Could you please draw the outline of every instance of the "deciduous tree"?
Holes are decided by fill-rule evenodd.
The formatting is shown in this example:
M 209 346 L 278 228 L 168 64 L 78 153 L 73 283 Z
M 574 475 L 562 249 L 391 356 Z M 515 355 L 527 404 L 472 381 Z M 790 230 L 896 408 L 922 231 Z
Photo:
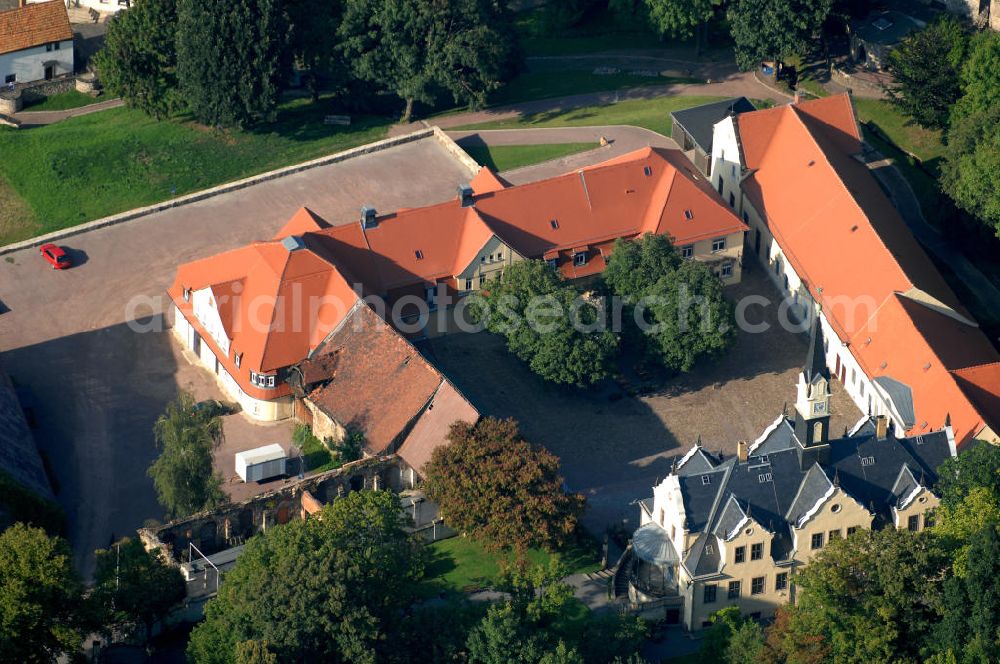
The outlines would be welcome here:
M 76 652 L 81 645 L 84 631 L 80 610 L 82 585 L 74 570 L 70 551 L 65 541 L 47 535 L 43 530 L 17 523 L 0 534 L 0 661 L 24 664 L 49 664 L 62 655 Z
M 890 90 L 890 99 L 902 111 L 924 127 L 939 129 L 947 127 L 949 116 L 954 105 L 961 95 L 960 73 L 966 58 L 969 37 L 963 25 L 953 16 L 943 16 L 923 29 L 907 37 L 889 53 L 888 65 L 895 84 Z
M 727 13 L 735 46 L 736 62 L 742 70 L 754 70 L 764 61 L 784 62 L 791 56 L 805 53 L 815 33 L 820 30 L 830 11 L 832 0 L 736 0 L 729 5 Z
M 336 663 L 341 662 L 375 662 L 389 645 L 386 637 L 397 629 L 404 611 L 414 600 L 415 584 L 422 574 L 423 560 L 420 546 L 404 530 L 406 519 L 393 492 L 384 491 L 353 492 L 327 506 L 314 518 L 289 523 L 252 538 L 216 596 L 206 604 L 205 621 L 193 631 L 188 649 L 189 658 L 198 664 L 233 664 L 238 643 L 248 641 L 267 642 L 269 651 L 281 661 Z
M 280 0 L 177 0 L 177 75 L 191 111 L 197 120 L 212 127 L 243 127 L 262 121 L 271 121 L 275 118 L 279 93 L 288 74 L 287 50 L 288 26 Z
M 213 450 L 220 444 L 222 435 L 222 422 L 217 416 L 206 417 L 193 411 L 194 401 L 190 394 L 181 393 L 175 401 L 169 404 L 164 414 L 160 416 L 154 426 L 155 441 L 161 452 L 147 472 L 153 480 L 160 502 L 171 516 L 179 517 L 217 506 L 225 501 L 225 496 L 221 489 L 222 477 L 213 471 Z
M 138 0 L 126 11 L 118 13 L 108 21 L 104 47 L 95 55 L 95 65 L 104 86 L 112 93 L 122 97 L 129 106 L 136 108 L 158 119 L 162 119 L 183 105 L 178 93 L 176 39 L 177 13 L 175 0 Z
M 645 0 L 650 23 L 662 35 L 668 35 L 675 38 L 690 38 L 693 34 L 698 36 L 697 48 L 699 52 L 702 44 L 702 34 L 707 26 L 707 22 L 713 17 L 714 7 L 720 3 L 715 0 Z
M 584 506 L 583 496 L 565 493 L 557 457 L 541 447 L 524 441 L 514 420 L 501 420 L 487 417 L 475 425 L 460 422 L 453 424 L 448 439 L 450 444 L 437 447 L 425 469 L 427 496 L 440 506 L 442 515 L 451 526 L 481 541 L 489 548 L 513 547 L 520 550 L 533 546 L 552 548 L 561 546 L 572 536 Z
M 102 625 L 108 630 L 134 632 L 141 626 L 144 630 L 143 635 L 148 642 L 155 624 L 167 616 L 172 608 L 185 598 L 186 594 L 184 580 L 177 568 L 166 563 L 159 551 L 147 551 L 140 540 L 133 538 L 125 538 L 106 550 L 97 551 L 94 587 L 88 599 L 96 609 Z
M 526 363 L 535 373 L 552 382 L 581 386 L 595 383 L 608 375 L 618 350 L 617 338 L 606 326 L 605 313 L 600 305 L 584 298 L 575 288 L 564 282 L 555 270 L 541 261 L 525 260 L 516 262 L 504 270 L 502 278 L 493 280 L 470 300 L 469 310 L 474 320 L 484 323 L 488 330 L 505 337 L 509 351 Z

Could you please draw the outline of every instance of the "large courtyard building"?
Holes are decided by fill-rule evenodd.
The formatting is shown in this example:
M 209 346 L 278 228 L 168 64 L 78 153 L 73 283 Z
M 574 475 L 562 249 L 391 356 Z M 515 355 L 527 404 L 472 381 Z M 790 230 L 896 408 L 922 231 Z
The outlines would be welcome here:
M 826 364 L 822 328 L 814 327 L 807 363 L 799 378 L 793 417 L 782 414 L 753 443 L 739 441 L 734 455 L 723 460 L 696 445 L 675 464 L 671 472 L 653 491 L 653 497 L 641 502 L 640 524 L 626 558 L 630 598 L 634 603 L 665 605 L 668 618 L 692 631 L 708 627 L 710 615 L 726 606 L 736 606 L 744 614 L 758 619 L 772 617 L 778 606 L 795 600 L 795 573 L 834 539 L 851 536 L 856 530 L 891 527 L 919 531 L 930 526 L 939 500 L 932 490 L 940 463 L 957 453 L 952 427 L 897 439 L 886 416 L 866 417 L 842 437 L 830 438 L 830 374 Z
M 791 300 L 795 314 L 805 322 L 818 315 L 826 340 L 824 360 L 862 412 L 888 417 L 901 435 L 916 436 L 940 430 L 949 418 L 959 445 L 974 439 L 1000 443 L 1000 355 L 945 282 L 864 163 L 864 148 L 850 96 L 845 94 L 719 118 L 713 133 L 711 179 L 750 227 L 746 251 L 762 263 L 779 289 Z
M 374 301 L 387 307 L 420 303 L 433 310 L 448 297 L 455 301 L 477 290 L 513 262 L 527 258 L 546 261 L 568 279 L 590 279 L 603 271 L 615 241 L 653 233 L 669 236 L 685 258 L 706 262 L 724 283 L 739 282 L 746 227 L 684 156 L 677 151 L 646 148 L 568 174 L 514 187 L 484 168 L 448 202 L 384 214 L 365 206 L 359 219 L 332 226 L 303 207 L 273 238 L 180 266 L 169 293 L 175 308 L 174 333 L 255 420 L 272 421 L 293 416 L 297 396 L 289 379 L 295 375 L 297 395 L 312 401 L 307 413 L 341 435 L 355 415 L 335 394 L 351 394 L 350 386 L 329 386 L 351 373 L 362 378 L 370 371 L 349 353 L 369 354 L 382 347 L 402 361 L 413 356 L 406 389 L 415 411 L 393 415 L 394 426 L 382 427 L 376 451 L 408 448 L 405 439 L 412 423 L 434 395 L 457 402 L 453 387 L 438 374 L 417 370 L 420 355 L 390 342 L 397 329 L 373 324 L 365 310 Z M 412 336 L 447 332 L 449 326 L 432 324 L 405 331 Z M 378 337 L 348 333 L 343 328 L 360 324 L 378 331 Z M 366 421 L 381 420 L 385 412 L 365 411 Z M 338 344 L 341 338 L 352 340 L 349 349 Z M 456 402 L 456 413 L 470 409 Z M 381 399 L 381 408 L 398 405 Z

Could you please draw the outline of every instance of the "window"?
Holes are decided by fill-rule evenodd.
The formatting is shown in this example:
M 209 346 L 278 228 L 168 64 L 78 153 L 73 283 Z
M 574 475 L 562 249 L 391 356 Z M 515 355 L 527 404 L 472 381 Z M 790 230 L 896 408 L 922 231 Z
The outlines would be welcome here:
M 436 286 L 433 285 L 425 287 L 425 299 L 428 304 L 432 306 L 435 302 L 436 294 Z
M 737 580 L 738 581 L 730 581 L 728 585 L 728 599 L 739 599 L 741 592 L 741 582 Z
M 935 517 L 934 512 L 930 511 L 924 514 L 924 528 L 932 528 L 935 524 Z
M 705 475 L 701 476 L 702 485 L 710 485 L 711 483 L 711 476 L 707 475 Z
M 730 192 L 729 197 L 729 201 L 730 207 L 735 208 L 735 197 L 734 193 Z
M 479 284 L 480 288 L 484 287 L 486 283 L 487 279 L 487 275 L 484 274 L 479 276 Z
M 557 258 L 553 258 L 546 261 L 549 267 L 553 268 L 557 268 L 558 264 L 558 260 Z
M 772 473 L 768 472 L 769 473 L 763 473 L 758 475 L 758 479 L 759 483 L 767 483 L 772 481 L 773 477 Z
M 919 530 L 919 515 L 913 515 L 909 517 L 907 523 L 907 529 L 912 532 L 915 532 Z
M 875 464 L 875 460 L 874 456 L 861 457 L 861 465 L 864 467 L 870 466 Z
M 726 238 L 717 238 L 712 241 L 712 252 L 718 252 L 724 250 L 726 247 Z
M 724 185 L 722 175 L 721 177 L 721 173 L 718 180 L 718 191 L 720 195 L 723 193 L 723 189 Z
M 745 210 L 742 214 L 742 216 L 744 223 L 749 224 L 749 218 L 748 214 Z M 759 229 L 758 228 L 757 231 L 758 237 L 760 233 Z
M 190 302 L 191 298 L 191 289 L 189 288 L 184 288 L 183 291 L 183 298 L 185 302 Z
M 853 526 L 847 528 L 847 536 L 849 537 L 855 533 L 859 527 Z
M 762 594 L 764 592 L 765 584 L 765 577 L 754 577 L 751 582 L 751 594 L 754 595 Z
M 734 163 L 732 164 L 731 165 L 731 176 L 734 177 L 736 176 L 736 164 Z
M 54 50 L 60 50 L 61 48 L 61 43 L 59 42 L 55 42 L 53 46 Z
M 709 584 L 704 586 L 703 603 L 707 604 L 715 603 L 717 594 L 717 584 Z
M 267 377 L 267 381 L 266 386 L 270 388 L 271 388 L 275 387 L 276 377 L 275 375 L 270 375 L 268 376 Z
M 839 529 L 829 531 L 828 536 L 828 541 L 832 541 L 835 539 L 841 539 L 841 530 Z
M 734 560 L 737 564 L 745 562 L 746 550 L 746 546 L 741 546 L 735 548 L 735 556 Z
M 236 368 L 240 368 L 241 364 L 242 357 L 242 353 L 235 353 L 234 351 L 234 361 Z
M 16 74 L 10 74 L 5 77 L 5 84 L 14 84 L 16 81 Z
M 47 45 L 46 43 L 46 50 L 47 52 L 51 52 L 53 49 L 53 45 L 52 43 L 48 43 Z
M 552 229 L 557 229 L 559 228 L 559 224 L 557 220 L 553 219 L 549 221 Z
M 763 543 L 755 543 L 751 545 L 751 560 L 760 560 L 763 555 Z
M 684 213 L 686 219 L 688 220 L 692 220 L 694 216 L 693 211 L 689 209 L 686 209 Z
M 465 290 L 472 290 L 473 286 L 473 280 L 471 279 L 466 279 L 465 282 Z
M 788 580 L 788 572 L 783 572 L 777 574 L 775 578 L 775 590 L 778 591 L 784 590 L 787 588 Z
M 587 261 L 587 252 L 582 252 L 574 254 L 574 265 L 579 266 L 585 265 Z
M 686 245 L 681 247 L 681 254 L 682 258 L 688 259 L 693 257 L 693 253 L 694 249 L 693 245 Z
M 714 555 L 714 546 L 711 544 L 706 544 L 704 550 L 705 554 L 708 555 Z
M 815 550 L 820 549 L 823 547 L 824 536 L 823 533 L 817 533 L 812 535 L 811 540 L 811 549 Z
M 733 263 L 724 263 L 721 268 L 721 273 L 720 273 L 723 278 L 728 278 L 732 277 L 733 273 Z
M 644 174 L 647 176 L 651 176 L 652 174 L 652 170 L 650 166 L 645 166 L 643 170 L 644 170 Z

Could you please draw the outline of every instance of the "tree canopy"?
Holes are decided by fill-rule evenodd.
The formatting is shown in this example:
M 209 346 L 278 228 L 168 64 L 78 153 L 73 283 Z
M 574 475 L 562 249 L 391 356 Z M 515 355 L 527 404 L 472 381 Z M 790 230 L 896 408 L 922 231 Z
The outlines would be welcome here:
M 521 551 L 532 546 L 556 548 L 564 544 L 573 534 L 584 506 L 584 497 L 564 492 L 558 458 L 546 450 L 523 439 L 514 421 L 487 417 L 475 425 L 460 422 L 453 424 L 448 437 L 449 444 L 437 447 L 425 468 L 425 489 L 429 498 L 439 505 L 442 515 L 451 526 L 481 541 L 489 548 L 512 547 Z
M 943 16 L 922 30 L 911 35 L 890 51 L 888 59 L 888 67 L 894 79 L 894 87 L 890 89 L 890 99 L 899 109 L 925 127 L 939 129 L 947 128 L 950 112 L 961 94 L 960 72 L 965 61 L 969 37 L 964 27 L 956 17 Z
M 735 45 L 736 62 L 742 70 L 754 70 L 764 61 L 773 61 L 783 62 L 792 56 L 805 53 L 814 34 L 820 30 L 831 9 L 832 0 L 736 0 L 728 5 L 727 15 Z
M 95 56 L 95 66 L 105 87 L 111 92 L 123 98 L 128 105 L 161 120 L 181 105 L 178 93 L 176 40 L 177 0 L 140 0 L 132 4 L 128 11 L 120 12 L 108 20 L 104 46 Z
M 177 568 L 166 563 L 159 551 L 148 552 L 138 538 L 125 538 L 106 550 L 97 551 L 94 586 L 88 599 L 96 609 L 101 623 L 106 629 L 118 632 L 135 633 L 139 627 L 145 628 L 143 635 L 148 642 L 156 622 L 165 618 L 173 607 L 185 598 L 186 592 L 183 577 Z
M 275 119 L 279 93 L 288 76 L 287 42 L 288 26 L 280 0 L 228 0 L 217 2 L 204 2 L 200 0 L 177 0 L 177 76 L 189 109 L 197 120 L 212 127 L 244 127 L 263 120 L 270 121 Z
M 155 441 L 161 453 L 148 470 L 148 475 L 152 478 L 161 503 L 172 517 L 181 517 L 205 509 L 209 509 L 225 502 L 225 496 L 221 489 L 222 479 L 213 469 L 213 450 L 220 444 L 222 435 L 222 422 L 217 416 L 207 417 L 193 411 L 194 401 L 189 393 L 181 393 L 175 401 L 170 403 L 163 415 L 159 417 L 154 426 Z
M 600 304 L 587 299 L 562 279 L 555 269 L 540 260 L 521 260 L 505 268 L 501 278 L 490 281 L 485 290 L 473 295 L 468 308 L 473 319 L 485 324 L 487 330 L 505 337 L 508 349 L 540 376 L 552 382 L 581 386 L 595 383 L 608 375 L 618 350 L 618 340 L 614 333 L 606 328 L 605 314 Z
M 324 507 L 318 515 L 303 521 L 293 521 L 251 539 L 221 587 L 218 595 L 206 604 L 205 619 L 192 633 L 188 649 L 189 658 L 198 664 L 232 664 L 239 647 L 244 662 L 253 650 L 258 661 L 267 661 L 265 654 L 274 654 L 278 660 L 308 663 L 375 662 L 380 651 L 387 647 L 387 635 L 396 631 L 404 611 L 414 600 L 415 583 L 421 576 L 424 564 L 420 546 L 403 530 L 406 520 L 395 495 L 388 491 L 353 492 Z M 240 645 L 250 641 L 258 642 L 255 646 Z
M 0 534 L 0 661 L 36 664 L 55 662 L 59 655 L 74 653 L 81 646 L 85 627 L 80 609 L 82 585 L 74 570 L 69 546 L 62 539 L 50 536 L 40 529 L 17 523 Z

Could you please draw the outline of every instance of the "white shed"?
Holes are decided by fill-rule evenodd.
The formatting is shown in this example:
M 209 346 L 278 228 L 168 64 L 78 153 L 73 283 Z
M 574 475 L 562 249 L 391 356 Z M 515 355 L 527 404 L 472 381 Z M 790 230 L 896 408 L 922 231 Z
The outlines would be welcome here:
M 235 457 L 235 471 L 245 482 L 266 480 L 277 476 L 286 474 L 287 453 L 278 443 L 261 447 L 237 453 Z

